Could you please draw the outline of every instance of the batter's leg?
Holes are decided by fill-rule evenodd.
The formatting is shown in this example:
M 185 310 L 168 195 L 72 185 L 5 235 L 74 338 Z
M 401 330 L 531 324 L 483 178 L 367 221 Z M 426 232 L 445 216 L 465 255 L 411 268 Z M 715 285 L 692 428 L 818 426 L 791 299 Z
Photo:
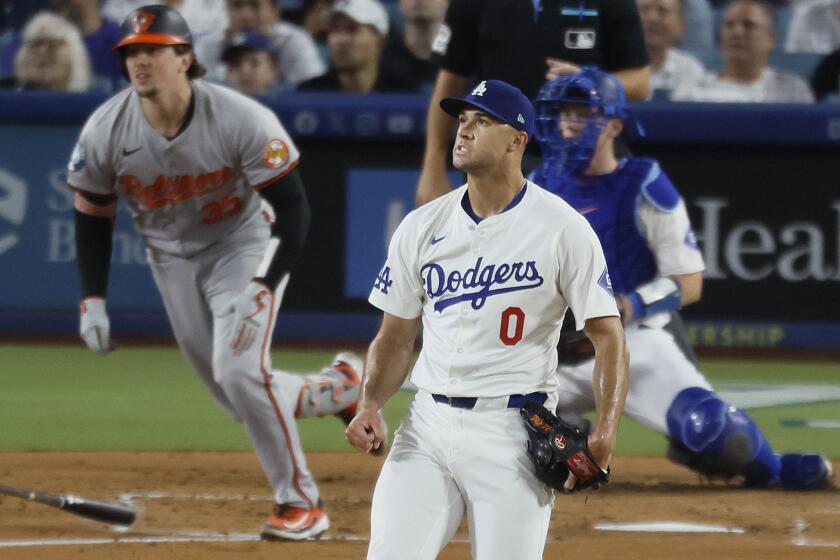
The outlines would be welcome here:
M 339 352 L 330 364 L 317 372 L 304 375 L 295 375 L 274 370 L 275 375 L 284 375 L 283 385 L 291 388 L 298 387 L 295 405 L 295 414 L 299 419 L 314 416 L 337 415 L 347 426 L 355 415 L 361 388 L 361 380 L 364 364 L 359 356 L 351 352 Z
M 464 505 L 461 493 L 446 465 L 449 446 L 449 420 L 418 404 L 416 398 L 395 436 L 394 442 L 376 483 L 371 510 L 371 539 L 367 556 L 368 560 L 434 560 L 456 532 L 463 515 Z
M 216 378 L 242 419 L 263 469 L 272 486 L 276 503 L 309 509 L 316 507 L 319 499 L 318 489 L 308 469 L 296 427 L 292 392 L 283 389 L 281 381 L 272 370 L 270 354 L 271 338 L 280 302 L 288 277 L 286 277 L 275 292 L 273 310 L 265 310 L 271 317 L 249 350 L 235 356 L 228 347 L 236 329 L 235 314 L 222 312 L 214 317 L 213 361 Z M 227 297 L 221 296 L 222 301 L 231 301 Z M 213 313 L 218 313 L 216 305 Z
M 241 421 L 224 390 L 214 379 L 212 362 L 213 328 L 213 316 L 200 285 L 200 263 L 190 260 L 159 254 L 147 250 L 147 256 L 154 279 L 162 298 L 176 340 L 182 353 L 216 400 L 228 414 L 238 421 Z

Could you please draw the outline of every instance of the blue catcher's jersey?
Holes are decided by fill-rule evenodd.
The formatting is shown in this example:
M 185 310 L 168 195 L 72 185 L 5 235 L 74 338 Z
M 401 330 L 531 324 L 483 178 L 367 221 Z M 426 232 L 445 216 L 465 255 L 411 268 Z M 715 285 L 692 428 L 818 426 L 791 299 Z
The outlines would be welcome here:
M 532 181 L 561 197 L 587 219 L 595 231 L 602 245 L 615 292 L 626 293 L 657 277 L 657 268 L 655 258 L 644 236 L 638 216 L 638 206 L 641 196 L 661 211 L 670 212 L 676 208 L 680 199 L 678 192 L 654 159 L 633 157 L 620 160 L 619 166 L 614 172 L 601 176 L 583 177 L 564 174 L 558 177 L 547 177 L 543 166 L 532 173 Z

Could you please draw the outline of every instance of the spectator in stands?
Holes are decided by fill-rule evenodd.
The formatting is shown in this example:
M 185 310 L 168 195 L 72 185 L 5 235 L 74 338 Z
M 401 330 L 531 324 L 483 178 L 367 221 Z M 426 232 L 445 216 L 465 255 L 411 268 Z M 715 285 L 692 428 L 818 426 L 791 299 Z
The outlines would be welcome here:
M 813 101 L 813 95 L 805 82 L 800 77 L 780 72 L 768 66 L 769 53 L 775 48 L 775 13 L 773 7 L 760 0 L 732 0 L 725 9 L 721 32 L 721 46 L 725 65 L 719 73 L 706 73 L 698 82 L 679 87 L 672 94 L 672 100 L 723 102 L 754 102 L 805 103 Z
M 271 49 L 271 38 L 259 32 L 245 32 L 236 36 L 222 53 L 221 57 L 226 67 L 226 83 L 241 92 L 251 95 L 270 95 L 279 93 L 278 75 L 275 61 Z
M 71 22 L 57 15 L 47 12 L 42 12 L 35 15 L 24 28 L 22 34 L 22 45 L 15 55 L 13 76 L 2 81 L 2 87 L 23 90 L 37 89 L 70 92 L 84 92 L 90 88 L 92 81 L 90 62 L 80 32 Z
M 394 33 L 389 34 L 382 58 L 383 63 L 395 74 L 403 72 L 419 80 L 425 89 L 431 90 L 437 74 L 437 65 L 431 62 L 432 46 L 439 29 L 444 19 L 448 5 L 448 0 L 399 0 L 399 8 L 404 24 L 402 34 Z
M 715 49 L 715 30 L 714 11 L 709 0 L 683 0 L 682 12 L 683 12 L 684 31 L 677 45 L 682 49 L 701 50 Z
M 175 9 L 184 17 L 191 31 L 194 45 L 199 45 L 210 35 L 220 29 L 226 29 L 228 22 L 226 0 L 104 0 L 102 11 L 105 17 L 117 22 L 122 22 L 132 11 L 145 5 L 154 4 L 165 4 Z
M 684 31 L 683 10 L 684 0 L 637 0 L 644 35 L 644 39 L 651 65 L 651 99 L 669 99 L 672 91 L 682 84 L 691 84 L 700 79 L 705 72 L 703 65 L 693 56 L 674 47 Z
M 785 50 L 791 52 L 826 54 L 840 47 L 840 0 L 815 0 L 794 8 L 786 41 Z
M 840 101 L 840 48 L 824 58 L 817 66 L 811 79 L 811 87 L 818 100 L 824 100 L 828 99 L 836 102 Z
M 100 7 L 100 0 L 52 0 L 54 11 L 74 23 L 82 33 L 89 57 L 91 62 L 92 70 L 97 80 L 103 82 L 103 89 L 112 90 L 123 79 L 120 60 L 113 48 L 122 37 L 121 26 L 116 22 L 103 17 Z
M 104 91 L 112 91 L 122 78 L 118 56 L 111 50 L 121 37 L 120 25 L 102 17 L 98 0 L 52 0 L 46 3 L 52 7 L 53 11 L 64 17 L 76 25 L 82 33 L 98 88 Z M 0 55 L 0 75 L 7 76 L 13 73 L 14 58 L 21 45 L 21 35 L 17 33 L 8 38 Z
M 19 32 L 25 25 L 36 13 L 49 9 L 50 0 L 28 0 L 25 2 L 18 0 L 0 0 L 0 37 L 4 32 L 15 33 Z
M 321 74 L 325 71 L 325 65 L 313 40 L 302 28 L 282 20 L 279 5 L 275 0 L 227 0 L 229 24 L 228 29 L 220 28 L 203 42 L 196 45 L 196 56 L 208 69 L 208 73 L 211 78 L 221 81 L 225 79 L 225 68 L 221 56 L 223 50 L 241 32 L 255 31 L 270 37 L 271 49 L 281 85 L 291 85 Z
M 328 15 L 336 0 L 305 0 L 303 22 L 303 26 L 307 33 L 320 45 L 325 45 L 326 41 Z
M 419 91 L 419 82 L 406 76 L 391 73 L 388 68 L 380 63 L 389 28 L 389 22 L 386 10 L 378 0 L 338 0 L 328 15 L 327 43 L 330 59 L 330 68 L 324 75 L 305 81 L 297 88 L 302 91 L 339 91 L 364 94 L 374 92 Z

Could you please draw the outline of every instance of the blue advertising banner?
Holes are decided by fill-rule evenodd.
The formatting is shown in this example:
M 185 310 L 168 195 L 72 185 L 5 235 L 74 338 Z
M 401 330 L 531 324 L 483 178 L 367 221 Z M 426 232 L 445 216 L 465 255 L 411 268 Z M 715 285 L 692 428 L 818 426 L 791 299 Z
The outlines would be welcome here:
M 0 297 L 0 307 L 42 309 L 74 307 L 81 296 L 75 258 L 73 195 L 66 185 L 66 165 L 80 129 L 74 126 L 0 126 L 0 145 L 4 146 L 0 165 Z M 109 298 L 109 308 L 142 310 L 161 309 L 162 304 L 147 267 L 143 242 L 134 232 L 127 209 L 121 207 L 118 213 L 114 241 Z
M 840 201 L 835 184 L 840 168 L 836 152 L 840 136 L 840 105 L 788 106 L 746 106 L 650 103 L 633 108 L 649 132 L 646 138 L 631 146 L 636 153 L 655 157 L 682 193 L 706 262 L 704 298 L 684 311 L 693 341 L 699 346 L 840 348 L 840 308 L 835 301 L 840 279 Z M 373 281 L 384 262 L 390 237 L 402 218 L 414 207 L 414 191 L 422 158 L 426 99 L 420 96 L 295 95 L 280 96 L 271 103 L 297 142 L 303 155 L 300 170 L 312 205 L 313 225 L 286 294 L 277 332 L 280 337 L 370 339 L 381 315 L 366 302 Z M 104 98 L 43 93 L 0 93 L 0 333 L 75 333 L 78 319 L 79 280 L 76 269 L 72 194 L 67 188 L 65 167 L 82 122 Z M 168 329 L 162 304 L 145 263 L 144 244 L 134 232 L 127 210 L 120 207 L 116 226 L 108 303 L 115 331 L 163 335 Z M 450 176 L 453 185 L 463 182 L 459 172 Z
M 419 170 L 383 168 L 352 168 L 347 173 L 347 211 L 344 295 L 349 298 L 367 298 L 377 274 L 384 264 L 391 236 L 405 215 L 415 207 L 415 190 L 419 176 Z M 454 171 L 449 173 L 449 180 L 454 185 L 463 184 L 463 175 Z

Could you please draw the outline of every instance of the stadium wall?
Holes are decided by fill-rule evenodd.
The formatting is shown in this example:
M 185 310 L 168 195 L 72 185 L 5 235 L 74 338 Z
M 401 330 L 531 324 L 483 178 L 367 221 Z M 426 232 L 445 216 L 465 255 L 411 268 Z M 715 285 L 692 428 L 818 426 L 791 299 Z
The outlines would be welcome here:
M 646 130 L 645 137 L 627 139 L 635 153 L 656 157 L 685 197 L 707 265 L 704 299 L 684 312 L 694 341 L 701 346 L 818 348 L 840 348 L 840 157 L 840 105 L 763 106 L 650 103 L 635 106 L 635 114 Z M 270 103 L 301 147 L 303 173 L 314 214 L 312 232 L 287 294 L 276 337 L 286 339 L 371 338 L 379 319 L 364 299 L 383 260 L 391 232 L 412 206 L 423 142 L 427 98 L 417 95 L 288 94 Z M 65 185 L 65 166 L 83 121 L 104 98 L 97 96 L 0 92 L 0 334 L 74 333 L 79 292 L 74 260 L 72 199 Z M 168 332 L 162 305 L 147 270 L 141 242 L 132 229 L 126 208 L 119 209 L 109 299 L 115 333 L 159 336 Z M 458 172 L 452 172 L 453 183 L 460 183 Z

